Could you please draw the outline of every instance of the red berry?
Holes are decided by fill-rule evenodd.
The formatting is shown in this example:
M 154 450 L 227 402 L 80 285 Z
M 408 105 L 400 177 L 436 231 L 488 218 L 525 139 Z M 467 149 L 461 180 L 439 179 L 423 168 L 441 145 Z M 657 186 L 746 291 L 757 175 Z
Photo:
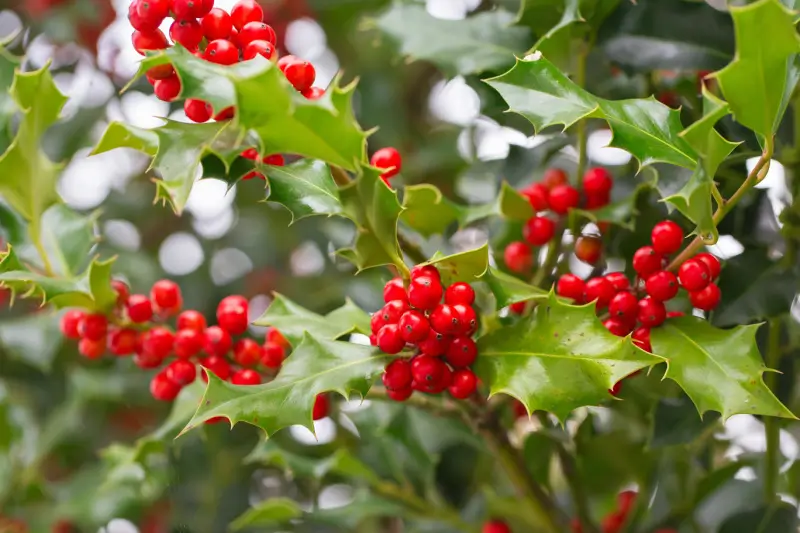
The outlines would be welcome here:
M 105 337 L 95 340 L 84 337 L 79 341 L 78 348 L 80 354 L 89 359 L 98 359 L 105 353 L 106 347 L 106 339 Z
M 313 420 L 316 421 L 324 418 L 328 416 L 330 406 L 330 402 L 327 394 L 321 394 L 316 396 L 315 401 L 313 408 L 312 415 Z
M 382 377 L 382 382 L 387 389 L 396 390 L 410 389 L 412 381 L 411 365 L 409 361 L 405 359 L 396 359 L 387 366 Z
M 706 252 L 695 255 L 693 259 L 699 260 L 703 262 L 708 268 L 711 276 L 712 281 L 716 279 L 719 275 L 721 270 L 721 264 L 719 259 L 715 256 Z
M 607 205 L 610 203 L 610 193 L 606 192 L 607 193 L 595 194 L 591 195 L 587 194 L 585 198 L 584 209 L 591 210 L 598 209 Z M 601 227 L 601 231 L 605 232 L 606 230 L 601 226 L 607 222 L 601 222 L 597 225 Z
M 204 331 L 207 325 L 205 317 L 197 311 L 193 310 L 188 310 L 181 313 L 178 317 L 176 326 L 178 330 L 191 329 L 201 333 Z
M 274 166 L 284 166 L 285 162 L 284 157 L 280 154 L 275 154 L 264 157 L 262 160 L 263 164 Z
M 679 250 L 683 242 L 684 236 L 682 229 L 674 222 L 668 220 L 657 223 L 654 227 L 651 233 L 651 238 L 655 251 L 661 254 L 668 255 L 673 253 Z
M 591 302 L 596 300 L 596 309 L 602 309 L 607 307 L 614 296 L 616 292 L 612 284 L 606 279 L 601 277 L 588 280 L 585 285 L 584 298 L 585 302 Z
M 675 297 L 679 289 L 678 279 L 671 271 L 659 271 L 647 277 L 645 285 L 646 292 L 654 299 L 661 301 L 666 301 Z
M 181 389 L 180 385 L 171 380 L 162 372 L 153 377 L 150 383 L 150 392 L 154 399 L 161 401 L 173 401 L 179 393 Z
M 386 147 L 378 150 L 373 155 L 370 160 L 371 165 L 377 168 L 385 170 L 385 172 L 381 175 L 386 179 L 390 179 L 399 173 L 402 167 L 402 158 L 398 151 L 394 148 L 390 147 Z
M 135 30 L 145 32 L 151 32 L 157 29 L 163 20 L 164 19 L 154 19 L 140 16 L 138 13 L 138 8 L 141 3 L 141 0 L 136 0 L 130 4 L 128 11 L 128 19 Z
M 224 109 L 214 116 L 214 120 L 218 122 L 232 119 L 235 115 L 235 107 L 231 106 Z
M 682 312 L 678 311 L 671 311 L 667 313 L 667 318 L 673 318 L 682 317 L 686 315 Z
M 559 279 L 556 286 L 556 291 L 559 296 L 572 299 L 577 303 L 583 302 L 585 287 L 585 282 L 580 278 L 572 274 L 564 274 Z
M 274 47 L 277 42 L 276 33 L 272 27 L 260 21 L 256 21 L 252 22 L 248 22 L 239 32 L 239 47 L 244 48 L 253 41 L 265 41 Z
M 646 327 L 640 327 L 633 331 L 632 336 L 633 341 L 635 345 L 644 350 L 648 352 L 652 352 L 652 349 L 650 341 L 650 328 Z
M 138 0 L 136 3 L 136 10 L 139 17 L 151 21 L 161 21 L 169 15 L 170 4 L 169 0 Z
M 247 330 L 249 324 L 248 319 L 248 302 L 243 296 L 228 296 L 221 301 L 218 306 L 216 316 L 218 325 L 232 335 L 239 335 L 243 333 Z
M 165 376 L 171 381 L 179 385 L 184 386 L 192 383 L 196 378 L 197 371 L 194 363 L 184 360 L 179 359 L 171 362 L 165 369 Z
M 135 294 L 130 296 L 126 305 L 127 314 L 131 321 L 135 323 L 143 323 L 147 322 L 152 318 L 153 312 L 151 301 L 145 295 Z
M 204 36 L 209 42 L 220 39 L 229 39 L 233 27 L 233 23 L 231 17 L 224 9 L 218 8 L 214 8 L 201 20 L 201 26 Z
M 383 294 L 384 298 L 384 302 L 389 302 L 395 300 L 407 301 L 407 296 L 404 284 L 403 279 L 398 277 L 393 279 L 386 283 Z
M 287 350 L 291 348 L 291 345 L 287 339 L 283 336 L 279 330 L 275 328 L 271 328 L 267 333 L 266 337 L 266 341 L 277 344 L 283 347 Z
M 504 251 L 504 260 L 509 270 L 519 273 L 524 273 L 530 270 L 533 264 L 533 256 L 531 248 L 525 243 L 520 241 L 516 241 L 507 245 Z
M 474 373 L 468 369 L 461 369 L 456 371 L 452 374 L 451 383 L 448 389 L 452 397 L 459 399 L 464 399 L 470 397 L 477 389 L 477 379 Z
M 373 315 L 371 322 L 372 328 L 376 334 L 383 326 L 391 324 L 398 324 L 401 318 L 406 311 L 408 311 L 408 304 L 400 300 L 394 300 L 387 303 L 384 307 Z
M 155 355 L 151 354 L 147 352 L 137 351 L 133 358 L 134 364 L 140 368 L 145 369 L 149 369 L 158 368 L 163 363 L 163 359 Z
M 544 211 L 549 209 L 549 191 L 542 183 L 535 183 L 520 192 L 528 199 L 528 200 L 532 207 L 537 212 Z
M 609 304 L 609 313 L 612 318 L 619 319 L 625 322 L 634 322 L 638 313 L 638 300 L 636 296 L 629 292 L 618 292 L 611 300 Z
M 438 279 L 427 276 L 419 276 L 411 279 L 408 291 L 408 300 L 410 305 L 420 310 L 431 310 L 439 304 L 442 298 L 443 292 L 443 288 L 441 283 Z
M 289 64 L 300 60 L 295 56 L 290 54 L 280 57 L 277 63 L 278 68 L 284 73 L 286 68 Z
M 629 334 L 632 331 L 627 322 L 616 318 L 610 318 L 603 321 L 603 326 L 612 334 L 619 337 L 623 337 Z
M 694 258 L 686 261 L 679 267 L 678 276 L 681 285 L 688 291 L 697 291 L 706 287 L 711 281 L 711 274 L 707 265 L 701 260 Z
M 448 287 L 445 292 L 445 303 L 452 305 L 459 304 L 470 306 L 474 303 L 475 297 L 474 289 L 467 283 L 463 282 L 457 282 Z
M 271 61 L 275 56 L 276 51 L 274 46 L 265 40 L 253 40 L 246 45 L 243 52 L 243 56 L 244 60 L 249 60 L 253 59 L 257 56 L 260 55 Z
M 698 291 L 689 292 L 689 298 L 693 307 L 706 311 L 710 311 L 717 307 L 721 298 L 721 293 L 718 287 L 715 283 L 709 283 L 705 288 Z
M 559 214 L 565 214 L 571 209 L 577 207 L 580 201 L 580 195 L 576 188 L 569 185 L 559 185 L 550 190 L 549 199 L 550 208 L 555 212 Z
M 418 265 L 413 267 L 410 273 L 410 278 L 414 279 L 418 277 L 425 276 L 429 277 L 438 281 L 441 281 L 441 277 L 439 271 L 435 266 L 431 265 Z
M 568 183 L 568 175 L 562 168 L 549 168 L 544 172 L 541 183 L 547 190 L 551 190 L 554 188 Z
M 175 335 L 174 344 L 175 355 L 181 359 L 188 359 L 198 354 L 204 348 L 205 342 L 205 337 L 202 332 L 192 329 L 179 329 Z
M 132 38 L 132 43 L 134 48 L 139 54 L 144 56 L 146 51 L 161 50 L 166 49 L 169 45 L 166 36 L 158 29 L 146 32 L 138 31 L 134 31 Z
M 111 280 L 111 286 L 117 295 L 116 305 L 123 305 L 127 302 L 130 295 L 130 290 L 127 284 L 120 280 Z
M 213 373 L 222 380 L 226 380 L 230 377 L 231 369 L 230 365 L 223 357 L 212 355 L 200 360 L 200 364 L 209 371 Z M 203 380 L 207 382 L 207 377 L 203 374 Z
M 262 347 L 261 354 L 261 363 L 266 367 L 274 369 L 280 367 L 285 358 L 286 349 L 280 344 L 273 342 L 268 342 Z
M 287 65 L 284 71 L 284 73 L 288 81 L 293 85 L 295 89 L 302 92 L 310 88 L 314 83 L 316 75 L 315 69 L 311 63 L 301 60 L 297 60 Z
M 114 329 L 109 336 L 109 348 L 112 353 L 117 356 L 125 356 L 133 354 L 136 350 L 138 343 L 139 335 L 137 331 L 129 328 Z
M 505 522 L 497 520 L 493 520 L 483 525 L 482 533 L 511 533 L 511 529 Z
M 231 377 L 231 383 L 235 385 L 250 386 L 261 384 L 261 378 L 257 371 L 250 369 L 242 369 L 235 372 Z
M 395 401 L 402 402 L 408 399 L 413 393 L 413 388 L 410 386 L 404 389 L 387 389 L 387 396 L 391 399 Z
M 237 30 L 241 30 L 248 22 L 262 22 L 264 16 L 262 7 L 254 0 L 241 0 L 235 4 L 231 10 L 231 18 L 234 26 Z
M 454 334 L 466 336 L 472 336 L 477 330 L 479 325 L 476 312 L 472 306 L 461 304 L 454 304 L 453 308 L 458 318 L 461 325 L 459 330 Z
M 402 315 L 399 321 L 399 327 L 400 333 L 404 341 L 411 343 L 419 342 L 426 339 L 430 330 L 430 324 L 428 320 L 423 314 L 418 311 L 413 310 L 409 310 Z
M 399 353 L 405 346 L 405 341 L 401 335 L 399 326 L 396 324 L 387 324 L 378 331 L 376 335 L 377 341 L 377 345 L 384 353 L 391 354 Z
M 425 340 L 418 343 L 418 347 L 423 355 L 434 357 L 444 355 L 447 351 L 453 340 L 452 336 L 445 335 L 438 333 L 431 328 Z
M 602 255 L 603 247 L 603 243 L 602 239 L 594 236 L 580 236 L 575 243 L 574 252 L 578 259 L 590 265 L 595 265 Z
M 440 304 L 430 313 L 430 325 L 433 330 L 444 335 L 453 335 L 460 332 L 462 328 L 461 318 L 454 308 L 455 307 L 445 304 Z
M 239 50 L 231 41 L 224 39 L 217 39 L 208 44 L 204 53 L 204 59 L 210 62 L 222 65 L 233 65 L 239 61 Z
M 664 260 L 663 256 L 652 247 L 648 246 L 645 246 L 638 249 L 634 254 L 632 260 L 633 267 L 639 276 L 646 279 L 650 275 L 662 269 L 663 267 Z
M 177 75 L 161 80 L 157 80 L 154 85 L 154 94 L 161 100 L 167 102 L 171 102 L 177 99 L 181 92 L 181 82 Z
M 179 286 L 173 281 L 164 279 L 156 282 L 151 289 L 150 296 L 151 301 L 159 310 L 172 310 L 181 306 L 182 300 L 181 292 Z
M 143 347 L 144 351 L 162 359 L 166 358 L 173 351 L 174 341 L 174 337 L 173 333 L 164 327 L 157 326 L 145 333 L 143 340 Z
M 233 349 L 233 357 L 235 362 L 241 366 L 249 367 L 258 363 L 262 354 L 262 349 L 260 345 L 252 339 L 244 338 L 236 342 Z
M 611 389 L 607 390 L 611 395 L 616 397 L 619 396 L 622 386 L 622 380 L 620 380 L 613 385 Z M 603 533 L 609 533 L 604 528 Z
M 606 516 L 602 521 L 602 529 L 603 533 L 619 533 L 626 520 L 626 515 L 620 512 L 616 512 Z M 612 390 L 612 395 L 617 396 L 621 387 L 621 381 L 616 384 Z
M 86 315 L 85 311 L 74 309 L 66 312 L 62 317 L 60 323 L 60 329 L 64 337 L 71 339 L 79 339 L 81 336 L 79 332 L 79 325 Z
M 106 316 L 102 314 L 85 314 L 78 324 L 78 331 L 81 338 L 85 338 L 97 341 L 105 338 L 107 332 L 108 322 Z
M 202 100 L 194 99 L 187 99 L 184 104 L 184 112 L 189 119 L 196 123 L 204 123 L 211 119 L 213 111 L 211 106 Z
M 190 51 L 196 51 L 203 39 L 203 31 L 199 23 L 194 19 L 183 19 L 181 20 L 175 20 L 170 27 L 169 32 L 170 38 L 175 42 L 179 43 Z
M 193 19 L 202 18 L 210 12 L 213 6 L 213 0 L 172 0 L 172 10 L 176 19 Z
M 424 390 L 430 390 L 438 387 L 443 378 L 447 368 L 444 362 L 437 358 L 424 355 L 413 358 L 411 366 L 413 380 Z
M 147 70 L 146 75 L 151 85 L 155 85 L 156 80 L 161 80 L 169 78 L 176 76 L 175 70 L 171 64 L 163 64 L 151 68 Z
M 446 354 L 446 359 L 449 364 L 456 368 L 466 367 L 471 366 L 477 356 L 477 347 L 474 341 L 468 337 L 458 337 L 453 339 L 448 348 Z
M 622 291 L 630 289 L 630 283 L 626 275 L 622 272 L 614 272 L 605 275 L 605 278 L 611 282 L 614 287 L 616 291 Z
M 656 327 L 663 323 L 666 318 L 666 311 L 663 302 L 647 297 L 639 301 L 639 308 L 637 316 L 638 320 L 643 326 L 651 328 Z
M 323 97 L 326 93 L 325 89 L 318 87 L 312 87 L 308 89 L 303 91 L 302 90 L 302 95 L 309 100 L 317 100 Z M 390 179 L 385 177 L 385 174 L 381 176 L 386 179 Z M 411 390 L 409 387 L 409 393 Z
M 547 243 L 553 238 L 555 231 L 555 223 L 547 217 L 538 215 L 529 219 L 523 228 L 523 238 L 529 243 L 534 246 L 541 246 Z
M 625 515 L 629 514 L 633 507 L 635 503 L 636 499 L 638 495 L 636 491 L 627 490 L 620 492 L 617 496 L 617 507 L 619 512 Z
M 613 180 L 611 174 L 605 168 L 599 167 L 595 167 L 587 170 L 583 177 L 583 190 L 587 196 L 596 196 L 609 193 L 613 185 Z
M 204 349 L 207 354 L 212 356 L 215 355 L 223 357 L 230 351 L 232 343 L 231 337 L 227 331 L 218 326 L 210 326 L 204 332 Z

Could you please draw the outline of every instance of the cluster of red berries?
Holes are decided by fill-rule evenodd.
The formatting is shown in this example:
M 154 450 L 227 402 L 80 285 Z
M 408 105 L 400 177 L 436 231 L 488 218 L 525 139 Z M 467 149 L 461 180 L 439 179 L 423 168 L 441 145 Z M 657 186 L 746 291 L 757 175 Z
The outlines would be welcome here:
M 256 385 L 262 382 L 261 369 L 268 375 L 274 374 L 285 358 L 290 345 L 278 330 L 270 329 L 263 345 L 248 337 L 234 338 L 243 335 L 248 329 L 248 300 L 242 296 L 235 295 L 224 298 L 218 306 L 216 313 L 217 325 L 208 325 L 205 317 L 196 310 L 182 310 L 182 296 L 179 286 L 170 280 L 161 280 L 154 284 L 149 295 L 131 294 L 126 283 L 116 280 L 111 283 L 118 296 L 116 308 L 108 315 L 75 309 L 65 312 L 61 321 L 61 331 L 66 338 L 79 340 L 78 349 L 81 354 L 90 359 L 98 359 L 108 351 L 116 357 L 133 356 L 134 364 L 143 369 L 156 369 L 167 363 L 151 380 L 150 389 L 154 398 L 165 401 L 173 401 L 183 387 L 195 381 L 198 364 L 223 379 L 238 385 Z M 174 330 L 167 325 L 171 317 L 176 317 Z
M 602 533 L 618 533 L 622 530 L 635 503 L 638 495 L 637 491 L 622 491 L 617 496 L 617 508 L 602 519 L 601 528 Z M 583 527 L 577 518 L 572 520 L 571 527 L 573 533 L 583 533 Z M 659 529 L 653 533 L 678 533 L 673 529 Z
M 482 533 L 512 533 L 511 529 L 504 521 L 498 520 L 493 520 L 485 523 L 482 529 Z
M 504 256 L 506 266 L 513 272 L 524 273 L 530 271 L 534 264 L 533 248 L 545 245 L 554 237 L 556 230 L 556 222 L 554 216 L 566 216 L 570 209 L 581 207 L 590 211 L 608 205 L 613 182 L 612 176 L 605 168 L 597 167 L 586 171 L 583 177 L 583 194 L 569 183 L 567 174 L 564 170 L 557 168 L 548 169 L 545 173 L 542 181 L 533 184 L 521 192 L 529 201 L 536 213 L 523 227 L 523 241 L 515 241 L 506 246 Z M 552 215 L 543 214 L 548 210 Z
M 633 256 L 632 265 L 637 276 L 633 286 L 623 272 L 615 272 L 585 281 L 572 274 L 561 275 L 557 283 L 556 290 L 558 294 L 580 303 L 596 302 L 598 313 L 608 312 L 608 316 L 602 324 L 613 334 L 621 337 L 631 334 L 634 342 L 646 351 L 652 351 L 650 340 L 650 329 L 660 325 L 668 318 L 683 315 L 679 312 L 667 312 L 665 303 L 675 297 L 681 287 L 686 290 L 693 307 L 709 312 L 719 304 L 721 293 L 714 281 L 722 270 L 719 259 L 709 253 L 700 253 L 680 265 L 677 275 L 666 269 L 669 255 L 676 253 L 682 246 L 684 234 L 680 227 L 672 221 L 663 221 L 655 225 L 651 234 L 652 246 L 645 246 L 638 249 Z
M 447 389 L 453 398 L 466 399 L 477 390 L 477 378 L 470 368 L 477 356 L 477 348 L 472 336 L 478 328 L 477 314 L 472 306 L 476 294 L 469 284 L 459 281 L 445 288 L 435 266 L 416 266 L 412 271 L 408 289 L 401 278 L 392 279 L 384 286 L 384 307 L 373 314 L 371 324 L 372 332 L 371 343 L 387 354 L 398 354 L 408 346 L 415 352 L 411 358 L 399 357 L 387 365 L 382 379 L 390 397 L 398 402 L 409 398 L 415 390 L 436 395 Z
M 312 64 L 289 54 L 278 59 L 276 31 L 263 22 L 264 14 L 262 7 L 254 0 L 239 0 L 229 12 L 214 6 L 214 0 L 134 0 L 129 7 L 128 19 L 134 28 L 132 39 L 134 48 L 143 56 L 148 51 L 162 50 L 171 46 L 170 41 L 158 27 L 170 16 L 174 18 L 169 30 L 169 36 L 172 42 L 180 44 L 198 57 L 215 64 L 232 65 L 244 60 L 250 60 L 259 55 L 277 63 L 289 82 L 308 99 L 317 99 L 326 93 L 324 89 L 312 86 L 317 76 Z M 172 66 L 168 64 L 154 67 L 147 72 L 147 78 L 153 84 L 155 95 L 163 101 L 171 102 L 179 98 L 182 88 L 181 81 Z M 200 100 L 188 99 L 183 106 L 189 120 L 200 123 L 206 122 L 212 118 L 218 121 L 232 119 L 235 110 L 230 108 L 214 111 L 209 103 Z

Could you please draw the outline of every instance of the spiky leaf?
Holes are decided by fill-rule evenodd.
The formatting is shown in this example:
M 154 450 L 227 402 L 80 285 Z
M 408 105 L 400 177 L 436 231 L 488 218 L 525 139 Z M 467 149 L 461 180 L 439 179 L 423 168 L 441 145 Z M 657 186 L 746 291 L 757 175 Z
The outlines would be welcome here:
M 489 266 L 489 251 L 488 244 L 479 248 L 447 256 L 437 254 L 429 261 L 423 264 L 436 266 L 440 273 L 444 282 L 448 285 L 460 281 L 469 283 L 477 281 L 487 270 Z
M 727 330 L 718 329 L 703 320 L 692 317 L 674 318 L 650 333 L 653 351 L 666 359 L 668 364 L 666 376 L 680 385 L 695 404 L 701 414 L 707 411 L 719 411 L 725 419 L 739 413 L 795 418 L 793 414 L 780 402 L 763 382 L 762 375 L 767 369 L 764 365 L 757 346 L 755 336 L 759 325 L 741 326 Z
M 480 355 L 476 368 L 482 380 L 489 386 L 491 395 L 502 393 L 518 398 L 529 411 L 546 410 L 564 420 L 571 411 L 581 406 L 596 405 L 610 398 L 609 391 L 617 381 L 639 369 L 659 363 L 661 359 L 641 350 L 633 345 L 630 339 L 613 336 L 604 327 L 595 314 L 594 305 L 574 306 L 562 303 L 551 293 L 547 302 L 539 305 L 535 313 L 508 327 L 501 328 L 480 339 L 478 345 Z
M 238 386 L 227 383 L 210 373 L 206 392 L 195 415 L 182 432 L 187 432 L 210 418 L 226 416 L 233 424 L 244 422 L 262 428 L 268 436 L 283 428 L 293 425 L 302 425 L 313 430 L 312 411 L 316 395 L 327 392 L 336 392 L 348 399 L 353 392 L 364 397 L 387 362 L 387 357 L 373 348 L 339 341 L 324 340 L 306 333 L 285 363 L 275 380 L 265 385 L 253 386 Z
M 268 201 L 279 203 L 288 209 L 292 216 L 292 222 L 312 215 L 334 215 L 342 212 L 342 205 L 337 187 L 332 177 L 330 169 L 324 162 L 304 159 L 287 166 L 281 167 L 269 167 L 265 172 L 269 185 L 269 192 Z
M 533 300 L 544 300 L 548 299 L 548 293 L 544 290 L 529 284 L 515 277 L 494 268 L 490 267 L 482 277 L 482 281 L 486 283 L 496 299 L 498 309 L 503 308 L 515 303 Z

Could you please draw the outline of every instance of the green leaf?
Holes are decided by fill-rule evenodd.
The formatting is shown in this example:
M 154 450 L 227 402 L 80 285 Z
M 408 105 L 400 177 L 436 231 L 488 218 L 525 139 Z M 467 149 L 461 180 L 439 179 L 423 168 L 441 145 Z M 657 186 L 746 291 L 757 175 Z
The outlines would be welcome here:
M 349 333 L 356 332 L 367 334 L 371 332 L 370 316 L 348 299 L 344 305 L 325 316 L 312 312 L 293 302 L 282 295 L 276 293 L 273 302 L 261 317 L 253 323 L 260 326 L 272 326 L 279 330 L 284 337 L 294 346 L 299 344 L 307 331 L 313 332 L 316 337 L 328 340 L 335 340 Z
M 555 446 L 553 440 L 548 436 L 542 432 L 535 432 L 528 435 L 523 446 L 523 455 L 529 471 L 536 481 L 546 487 L 550 486 L 550 473 L 552 458 L 555 453 Z
M 231 531 L 239 531 L 251 527 L 261 527 L 284 524 L 294 519 L 302 517 L 304 513 L 296 502 L 288 498 L 271 498 L 250 509 L 233 521 L 228 529 Z
M 343 215 L 352 220 L 356 225 L 356 235 L 354 247 L 337 252 L 356 265 L 359 271 L 374 267 L 393 264 L 403 271 L 407 271 L 397 239 L 397 229 L 398 221 L 403 209 L 398 200 L 397 193 L 381 180 L 379 170 L 371 167 L 363 167 L 361 176 L 339 191 L 343 206 Z
M 265 173 L 268 179 L 269 189 L 268 201 L 284 205 L 291 212 L 293 224 L 296 220 L 315 215 L 334 215 L 342 213 L 342 205 L 337 187 L 328 165 L 320 161 L 304 159 L 284 167 L 268 167 Z
M 479 356 L 476 369 L 481 378 L 490 388 L 490 395 L 501 393 L 518 398 L 529 411 L 545 410 L 553 413 L 563 421 L 572 410 L 582 406 L 596 405 L 610 398 L 609 391 L 617 381 L 642 368 L 658 363 L 662 360 L 634 346 L 629 338 L 615 337 L 606 330 L 595 314 L 594 305 L 574 306 L 561 303 L 551 292 L 548 302 L 537 307 L 535 314 L 522 319 L 514 325 L 496 330 L 478 341 Z
M 355 391 L 363 398 L 371 387 L 376 377 L 382 373 L 387 360 L 386 355 L 378 354 L 374 348 L 344 342 L 324 340 L 306 333 L 285 363 L 275 380 L 265 385 L 253 386 L 236 386 L 223 381 L 210 372 L 208 376 L 209 380 L 206 392 L 197 411 L 182 433 L 189 431 L 208 419 L 216 417 L 226 417 L 234 424 L 244 422 L 260 427 L 269 435 L 285 427 L 299 424 L 313 430 L 312 409 L 317 395 L 326 392 L 336 392 L 347 398 Z
M 791 58 L 800 52 L 800 40 L 794 25 L 793 14 L 777 0 L 760 0 L 747 6 L 730 8 L 736 35 L 736 56 L 728 66 L 714 74 L 737 122 L 767 138 L 776 131 L 785 110 L 783 102 L 786 81 Z M 764 28 L 769 28 L 769 39 L 765 38 Z
M 776 505 L 766 505 L 754 510 L 737 513 L 726 520 L 719 529 L 718 533 L 795 533 L 798 528 L 798 517 L 797 508 L 789 503 L 782 502 Z
M 41 220 L 40 239 L 55 274 L 70 277 L 74 276 L 83 270 L 87 265 L 91 257 L 91 251 L 96 243 L 95 229 L 98 213 L 86 217 L 61 204 L 57 204 L 50 207 L 43 215 Z
M 780 316 L 789 313 L 795 296 L 793 291 L 787 288 L 800 286 L 800 277 L 797 271 L 787 269 L 779 262 L 774 262 L 769 259 L 766 248 L 747 249 L 741 254 L 727 261 L 718 281 L 723 297 L 719 305 L 714 312 L 712 318 L 714 325 L 721 327 L 750 323 L 759 320 Z
M 38 225 L 41 216 L 47 208 L 59 201 L 55 186 L 60 167 L 50 161 L 41 149 L 41 139 L 48 128 L 56 122 L 67 99 L 57 88 L 50 73 L 49 64 L 39 70 L 25 73 L 16 71 L 12 85 L 9 91 L 22 115 L 14 141 L 0 157 L 0 193 L 9 204 L 31 224 L 31 235 L 38 236 Z
M 432 62 L 449 76 L 472 74 L 496 69 L 510 64 L 516 54 L 522 53 L 529 48 L 531 43 L 527 30 L 513 25 L 515 16 L 500 9 L 480 13 L 458 21 L 435 18 L 428 13 L 424 5 L 396 2 L 373 22 L 378 29 L 398 44 L 401 54 L 412 60 L 426 60 Z
M 652 418 L 652 428 L 648 447 L 655 449 L 670 446 L 680 446 L 692 443 L 707 430 L 717 424 L 718 416 L 706 416 L 702 418 L 696 416 L 696 409 L 686 395 L 676 398 L 661 398 L 656 405 Z
M 762 375 L 767 369 L 763 363 L 757 347 L 755 336 L 759 325 L 741 326 L 727 330 L 717 329 L 704 320 L 691 317 L 680 317 L 668 321 L 651 332 L 651 341 L 654 352 L 666 358 L 668 367 L 665 377 L 672 379 L 689 395 L 701 415 L 710 410 L 721 412 L 724 420 L 738 413 L 796 418 L 793 414 L 780 402 L 763 382 Z
M 486 273 L 489 266 L 489 248 L 487 243 L 479 248 L 447 256 L 442 256 L 437 253 L 434 257 L 422 265 L 431 265 L 436 266 L 440 273 L 445 284 L 450 284 L 461 281 L 469 283 L 477 281 L 482 276 Z
M 524 222 L 531 218 L 535 214 L 531 205 L 527 198 L 504 181 L 501 186 L 497 199 L 491 203 L 480 206 L 467 206 L 462 208 L 462 212 L 459 218 L 459 223 L 461 227 L 465 226 L 478 220 L 492 216 L 498 216 L 508 220 Z
M 121 123 L 112 123 L 109 127 L 92 153 L 99 154 L 118 148 L 131 148 L 141 151 L 153 157 L 150 168 L 158 173 L 161 179 L 156 180 L 157 190 L 156 198 L 169 202 L 176 214 L 181 214 L 197 177 L 198 166 L 205 155 L 226 151 L 236 144 L 238 133 L 229 122 L 198 124 L 181 123 L 165 119 L 165 124 L 156 128 L 148 130 Z
M 562 125 L 566 128 L 583 118 L 598 118 L 607 121 L 613 133 L 613 138 L 610 145 L 627 151 L 637 158 L 642 166 L 658 162 L 664 162 L 693 169 L 696 162 L 696 154 L 690 145 L 678 135 L 683 130 L 679 111 L 671 109 L 652 98 L 613 101 L 595 97 L 570 80 L 538 52 L 516 62 L 511 70 L 500 76 L 485 81 L 496 89 L 509 105 L 510 110 L 523 116 L 533 124 L 535 132 L 554 125 Z
M 59 325 L 59 318 L 55 313 L 44 313 L 31 314 L 0 321 L 0 344 L 10 356 L 34 367 L 43 372 L 49 371 L 61 345 L 63 337 L 60 332 Z
M 486 283 L 496 299 L 498 309 L 506 307 L 514 303 L 522 302 L 532 300 L 545 300 L 549 298 L 548 292 L 535 286 L 529 284 L 515 277 L 498 270 L 490 267 L 482 277 L 482 281 Z

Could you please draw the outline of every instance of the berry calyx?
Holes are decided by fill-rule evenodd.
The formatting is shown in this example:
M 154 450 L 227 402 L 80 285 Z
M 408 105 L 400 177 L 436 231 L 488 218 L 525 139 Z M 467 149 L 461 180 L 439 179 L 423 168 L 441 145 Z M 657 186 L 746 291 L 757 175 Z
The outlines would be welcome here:
M 671 272 L 662 270 L 648 276 L 645 283 L 645 288 L 648 295 L 652 298 L 663 302 L 671 299 L 675 297 L 679 289 L 678 278 Z
M 704 288 L 698 291 L 689 292 L 689 298 L 693 307 L 706 311 L 710 311 L 717 307 L 721 298 L 721 293 L 719 288 L 714 282 L 710 283 Z
M 651 233 L 651 241 L 656 252 L 666 255 L 672 254 L 680 249 L 683 242 L 684 236 L 682 229 L 675 222 L 667 220 L 658 223 L 654 227 Z
M 586 286 L 585 281 L 573 274 L 564 274 L 559 279 L 556 286 L 556 291 L 559 296 L 572 299 L 576 303 L 582 303 L 584 298 L 584 294 Z
M 519 273 L 524 273 L 530 270 L 533 265 L 533 256 L 531 248 L 525 243 L 520 241 L 516 241 L 507 245 L 504 251 L 504 261 L 509 270 Z

